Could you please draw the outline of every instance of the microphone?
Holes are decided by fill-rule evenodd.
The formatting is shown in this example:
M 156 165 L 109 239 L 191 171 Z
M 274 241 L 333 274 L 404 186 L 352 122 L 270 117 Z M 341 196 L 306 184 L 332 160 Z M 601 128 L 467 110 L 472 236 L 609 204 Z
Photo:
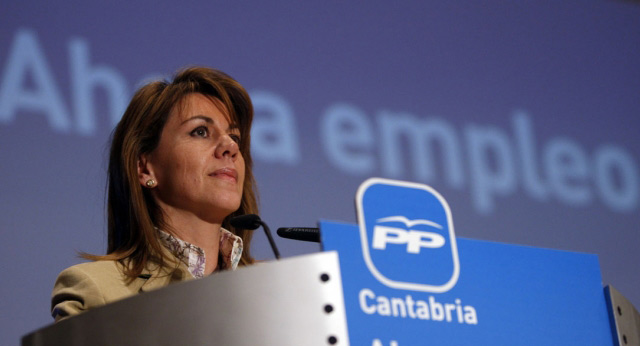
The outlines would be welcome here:
M 261 220 L 259 216 L 254 214 L 247 214 L 243 215 L 236 216 L 230 219 L 230 224 L 235 227 L 244 229 L 253 230 L 257 229 L 261 224 Z
M 277 234 L 281 237 L 289 239 L 304 241 L 313 242 L 320 242 L 320 233 L 318 228 L 292 227 L 282 227 L 277 230 Z
M 276 259 L 280 259 L 280 254 L 275 243 L 273 239 L 269 228 L 266 223 L 263 222 L 258 215 L 252 214 L 246 214 L 231 218 L 229 221 L 232 226 L 238 228 L 250 230 L 254 230 L 261 226 L 262 226 L 264 230 Z

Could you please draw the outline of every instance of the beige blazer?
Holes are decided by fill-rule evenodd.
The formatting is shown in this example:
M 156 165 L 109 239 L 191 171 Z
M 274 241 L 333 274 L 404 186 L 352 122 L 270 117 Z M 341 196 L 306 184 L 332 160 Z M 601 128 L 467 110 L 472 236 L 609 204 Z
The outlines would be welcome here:
M 186 266 L 181 261 L 177 268 L 160 267 L 154 263 L 150 263 L 140 276 L 129 283 L 123 272 L 123 265 L 116 261 L 96 261 L 79 264 L 66 269 L 59 274 L 52 293 L 51 312 L 56 322 L 87 310 L 107 304 L 144 292 L 164 287 L 172 283 L 193 279 Z

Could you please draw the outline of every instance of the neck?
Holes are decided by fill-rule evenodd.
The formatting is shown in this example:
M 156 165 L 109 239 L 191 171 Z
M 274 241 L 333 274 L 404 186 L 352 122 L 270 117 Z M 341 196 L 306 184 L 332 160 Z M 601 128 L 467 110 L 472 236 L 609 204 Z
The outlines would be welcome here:
M 204 250 L 206 256 L 205 271 L 205 276 L 211 273 L 217 268 L 220 242 L 221 225 L 222 221 L 218 222 L 205 220 L 192 213 L 166 206 L 162 206 L 165 216 L 165 221 L 169 227 L 169 231 L 182 240 L 199 247 Z

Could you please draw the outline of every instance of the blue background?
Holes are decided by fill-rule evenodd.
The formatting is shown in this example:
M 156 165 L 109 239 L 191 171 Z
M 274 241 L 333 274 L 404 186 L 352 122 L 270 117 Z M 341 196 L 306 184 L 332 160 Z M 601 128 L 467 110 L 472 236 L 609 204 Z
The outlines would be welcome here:
M 357 226 L 332 222 L 322 222 L 321 227 L 324 250 L 337 250 L 339 254 L 350 340 L 354 345 L 370 345 L 376 337 L 388 345 L 390 340 L 396 340 L 399 345 L 422 345 L 432 342 L 439 345 L 613 345 L 597 256 L 593 255 L 512 245 L 458 238 L 461 267 L 461 274 L 456 286 L 446 293 L 434 294 L 388 288 L 377 281 L 369 272 L 362 258 Z M 426 320 L 365 314 L 359 306 L 358 295 L 362 288 L 368 288 L 378 296 L 405 298 L 408 294 L 415 300 L 427 300 L 432 295 L 436 302 L 453 304 L 459 298 L 462 306 L 471 305 L 476 309 L 478 324 L 459 324 L 454 312 L 453 322 Z M 408 261 L 407 265 L 396 270 L 399 276 L 422 270 L 421 266 Z M 374 299 L 367 299 L 368 306 L 375 305 Z
M 618 183 L 619 194 L 636 198 L 622 211 L 604 198 L 595 181 L 597 153 L 612 146 L 625 153 L 640 168 L 640 63 L 640 6 L 635 1 L 436 1 L 302 2 L 296 1 L 238 2 L 193 1 L 178 3 L 150 1 L 5 1 L 0 8 L 0 84 L 7 79 L 18 36 L 35 39 L 70 123 L 66 133 L 54 127 L 44 111 L 20 107 L 8 116 L 0 114 L 0 278 L 1 312 L 0 345 L 18 344 L 19 336 L 51 322 L 49 302 L 53 280 L 62 269 L 79 262 L 75 251 L 103 253 L 106 247 L 104 196 L 108 138 L 116 112 L 112 98 L 128 100 L 140 81 L 150 76 L 168 75 L 184 65 L 203 64 L 226 71 L 247 87 L 253 97 L 264 96 L 256 122 L 274 115 L 264 105 L 265 93 L 291 116 L 292 125 L 275 133 L 296 135 L 278 151 L 254 152 L 262 218 L 274 228 L 285 226 L 314 226 L 320 218 L 355 222 L 354 197 L 358 185 L 368 177 L 377 176 L 427 183 L 442 193 L 452 207 L 457 236 L 470 238 L 599 254 L 604 281 L 613 285 L 640 307 L 639 231 L 640 217 L 639 188 Z M 438 144 L 433 145 L 432 158 L 418 153 L 409 139 L 396 140 L 397 150 L 383 145 L 382 134 L 390 125 L 381 126 L 386 113 L 391 120 L 412 119 L 413 123 L 436 121 L 449 127 L 459 150 L 460 164 L 451 173 Z M 480 147 L 470 145 L 469 133 L 494 134 L 509 144 L 514 179 L 487 200 L 478 193 L 478 170 L 473 168 L 472 153 Z M 585 157 L 587 175 L 567 181 L 565 190 L 550 187 L 550 178 L 563 172 L 545 169 L 545 154 L 550 147 L 568 148 L 571 141 Z M 90 89 L 74 87 L 74 71 L 80 68 L 84 57 L 87 71 L 109 71 L 125 88 L 113 93 L 100 86 Z M 526 183 L 523 157 L 517 143 L 526 138 L 514 124 L 523 110 L 531 132 L 535 175 L 541 186 Z M 319 245 L 276 239 L 285 257 L 319 250 Z M 323 133 L 328 116 L 346 108 L 350 118 L 361 122 Z M 260 259 L 272 259 L 265 236 L 257 232 L 253 252 Z M 348 165 L 331 155 L 331 143 L 341 143 L 347 153 Z M 76 120 L 93 113 L 96 129 L 84 132 Z M 88 113 L 76 103 L 87 91 L 93 99 Z M 484 158 L 492 171 L 501 168 L 497 154 Z M 27 75 L 21 89 L 33 90 L 33 76 Z M 425 174 L 424 167 L 433 169 L 432 175 Z

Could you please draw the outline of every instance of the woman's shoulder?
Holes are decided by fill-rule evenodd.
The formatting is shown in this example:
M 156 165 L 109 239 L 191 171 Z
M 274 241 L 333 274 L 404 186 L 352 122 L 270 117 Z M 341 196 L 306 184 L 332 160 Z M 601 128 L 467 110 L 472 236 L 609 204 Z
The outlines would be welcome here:
M 59 274 L 54 287 L 54 291 L 59 288 L 64 288 L 73 287 L 85 289 L 94 289 L 102 291 L 107 289 L 112 290 L 120 286 L 125 287 L 127 280 L 122 264 L 116 261 L 105 260 L 81 263 L 65 269 Z
M 149 291 L 164 287 L 174 282 L 193 279 L 186 266 L 180 262 L 174 265 L 162 266 L 157 263 L 149 263 L 138 277 L 132 279 L 125 274 L 125 267 L 119 261 L 105 260 L 100 260 L 74 265 L 64 270 L 59 274 L 53 289 L 51 307 L 53 316 L 57 321 L 90 309 L 129 297 L 141 292 Z
M 56 320 L 80 313 L 86 310 L 112 302 L 126 297 L 135 294 L 136 290 L 132 288 L 123 272 L 123 268 L 120 262 L 105 260 L 78 264 L 65 269 L 58 276 L 53 289 L 51 307 L 53 316 Z
M 119 278 L 123 277 L 123 267 L 119 262 L 110 260 L 100 260 L 98 261 L 94 261 L 77 264 L 65 269 L 60 273 L 58 278 L 79 280 L 82 279 L 91 279 L 95 281 L 101 281 L 105 279 L 112 279 L 115 277 Z

